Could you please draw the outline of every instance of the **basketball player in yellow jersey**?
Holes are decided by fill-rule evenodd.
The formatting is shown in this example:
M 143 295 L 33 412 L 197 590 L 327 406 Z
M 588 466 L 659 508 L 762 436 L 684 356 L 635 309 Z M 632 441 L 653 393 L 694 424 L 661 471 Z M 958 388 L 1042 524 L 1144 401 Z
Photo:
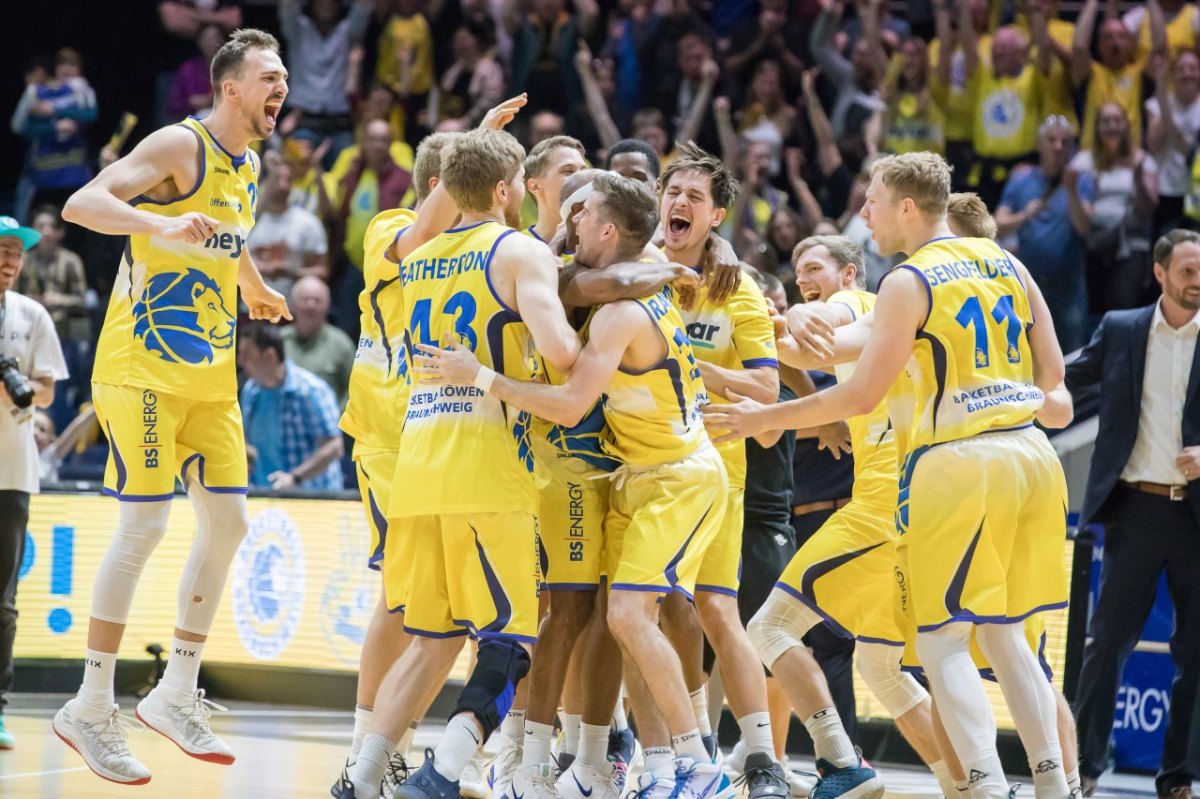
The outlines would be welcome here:
M 485 386 L 442 388 L 413 386 L 401 434 L 393 494 L 387 512 L 390 534 L 399 536 L 402 560 L 413 564 L 405 604 L 405 626 L 416 638 L 382 682 L 371 727 L 353 769 L 334 793 L 346 799 L 376 795 L 390 754 L 461 647 L 461 636 L 470 633 L 480 640 L 478 660 L 436 753 L 402 789 L 415 797 L 457 796 L 461 770 L 508 710 L 514 688 L 529 669 L 528 646 L 536 640 L 536 500 L 527 416 L 484 394 Z M 511 135 L 497 130 L 476 130 L 457 137 L 442 156 L 442 183 L 463 216 L 458 224 L 410 253 L 399 268 L 408 345 L 456 336 L 499 372 L 525 378 L 533 375 L 534 348 L 551 367 L 568 371 L 579 354 L 579 338 L 568 323 L 557 295 L 557 262 L 545 245 L 504 225 L 516 219 L 524 193 L 522 162 L 526 153 Z
M 253 319 L 291 318 L 283 298 L 264 284 L 245 247 L 257 200 L 259 161 L 248 145 L 271 134 L 288 90 L 275 38 L 257 30 L 241 30 L 232 35 L 212 60 L 214 110 L 204 121 L 192 118 L 155 132 L 71 197 L 63 211 L 64 219 L 104 234 L 129 236 L 97 347 L 92 389 L 97 413 L 111 446 L 103 490 L 121 500 L 118 527 L 95 583 L 82 688 L 54 717 L 55 733 L 79 752 L 96 774 L 119 783 L 142 784 L 151 774 L 129 751 L 113 696 L 113 668 L 142 567 L 164 534 L 177 475 L 187 488 L 200 524 L 180 585 L 175 635 L 164 679 L 138 706 L 137 716 L 195 758 L 227 765 L 235 759 L 230 749 L 208 729 L 208 704 L 196 683 L 203 645 L 215 616 L 229 566 L 247 529 L 245 444 L 237 393 L 233 344 L 239 287 Z
M 667 748 L 668 770 L 647 795 L 667 797 L 676 791 L 690 799 L 724 799 L 733 793 L 703 746 L 677 654 L 657 626 L 658 599 L 684 581 L 693 580 L 705 548 L 719 526 L 727 484 L 722 460 L 696 422 L 704 387 L 669 287 L 639 300 L 613 302 L 598 308 L 588 321 L 584 351 L 563 385 L 549 385 L 496 376 L 464 347 L 452 343 L 449 351 L 418 345 L 427 356 L 416 363 L 423 379 L 445 386 L 487 385 L 488 395 L 558 424 L 575 425 L 602 395 L 609 432 L 605 450 L 623 463 L 615 481 L 606 526 L 606 569 L 610 589 L 607 621 L 625 656 L 627 677 L 637 694 L 652 696 L 667 726 L 674 748 Z M 600 269 L 638 257 L 657 226 L 656 200 L 648 188 L 638 181 L 612 174 L 599 176 L 577 219 L 579 259 Z M 607 715 L 616 702 L 617 684 L 594 703 Z
M 907 365 L 914 389 L 912 413 L 905 420 L 893 414 L 900 451 L 906 454 L 897 511 L 899 541 L 897 575 L 902 609 L 915 620 L 917 648 L 955 750 L 967 772 L 973 797 L 1008 797 L 994 742 L 994 722 L 968 652 L 972 625 L 1001 686 L 1028 755 L 1038 797 L 1065 797 L 1068 792 L 1054 717 L 1054 697 L 1016 621 L 1043 610 L 1066 605 L 1066 587 L 1060 552 L 1065 531 L 1065 480 L 1053 449 L 1031 423 L 1044 398 L 1063 378 L 1062 358 L 1042 295 L 1021 265 L 1016 264 L 991 240 L 955 238 L 946 223 L 950 170 L 941 158 L 927 153 L 885 157 L 874 165 L 863 214 L 882 253 L 908 252 L 910 256 L 883 280 L 870 338 L 849 381 L 812 397 L 771 408 L 749 401 L 715 409 L 708 423 L 734 437 L 787 425 L 808 426 L 874 408 Z
M 584 146 L 576 139 L 569 136 L 554 136 L 537 143 L 530 151 L 524 162 L 527 189 L 537 202 L 537 222 L 523 232 L 547 244 L 551 242 L 563 221 L 560 210 L 561 189 L 565 179 L 586 166 L 584 158 Z

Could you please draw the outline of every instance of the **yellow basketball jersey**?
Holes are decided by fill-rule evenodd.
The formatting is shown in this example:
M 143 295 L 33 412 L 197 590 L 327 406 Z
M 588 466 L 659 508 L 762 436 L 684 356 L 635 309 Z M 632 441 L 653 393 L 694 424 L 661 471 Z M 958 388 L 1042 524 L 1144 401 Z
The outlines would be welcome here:
M 700 408 L 704 390 L 698 367 L 678 310 L 674 303 L 674 292 L 669 285 L 654 295 L 634 301 L 654 320 L 666 344 L 667 354 L 658 365 L 644 371 L 634 372 L 618 369 L 609 386 L 603 412 L 610 431 L 605 442 L 605 451 L 618 460 L 633 467 L 651 467 L 682 460 L 704 445 L 707 439 Z
M 774 331 L 764 295 L 755 282 L 744 275 L 735 294 L 720 306 L 709 299 L 707 288 L 702 288 L 694 310 L 680 312 L 695 358 L 729 369 L 740 370 L 758 367 L 778 368 Z M 733 441 L 718 447 L 724 460 L 731 488 L 744 487 L 746 476 L 745 446 L 743 441 Z M 722 404 L 729 402 L 724 397 L 706 392 L 703 402 Z
M 198 177 L 195 186 L 179 188 L 186 193 L 164 203 L 141 195 L 130 202 L 137 209 L 167 217 L 177 217 L 190 212 L 201 212 L 220 223 L 215 234 L 197 244 L 164 240 L 156 235 L 140 234 L 128 236 L 98 342 L 93 377 L 94 382 L 148 388 L 205 401 L 237 399 L 234 344 L 237 309 L 237 278 L 240 258 L 253 223 L 258 191 L 259 160 L 250 149 L 236 156 L 226 151 L 195 117 L 178 123 L 192 132 L 198 141 Z
M 985 432 L 1029 425 L 1045 399 L 1034 383 L 1032 356 L 1026 329 L 1033 321 L 1027 293 L 1011 260 L 995 242 L 985 239 L 946 237 L 927 243 L 896 269 L 908 269 L 922 279 L 929 293 L 931 311 L 917 335 L 909 370 L 915 393 L 909 449 L 970 437 Z
M 533 456 L 530 448 L 529 416 L 472 387 L 427 385 L 416 381 L 411 388 L 400 441 L 395 485 L 406 487 L 395 492 L 388 517 L 461 513 L 536 512 L 537 496 L 533 479 Z M 415 343 L 438 345 L 447 332 L 472 349 L 483 365 L 517 380 L 530 380 L 536 371 L 532 339 L 520 316 L 494 293 L 489 276 L 490 260 L 503 237 L 517 232 L 492 220 L 448 230 L 420 247 L 404 259 L 399 270 L 405 310 L 406 346 L 410 350 Z
M 897 490 L 897 468 L 898 462 L 895 434 L 889 415 L 887 398 L 868 414 L 849 418 L 847 422 L 850 431 L 852 451 L 854 458 L 854 497 L 891 510 L 895 503 Z M 835 293 L 828 300 L 828 304 L 840 304 L 848 307 L 857 319 L 875 309 L 876 295 L 862 290 L 844 290 Z M 839 382 L 848 381 L 854 372 L 854 363 L 835 366 L 835 373 Z
M 364 242 L 365 261 L 363 273 L 366 286 L 359 296 L 360 320 L 360 336 L 350 377 L 348 402 L 339 423 L 340 428 L 362 446 L 395 449 L 398 445 L 401 418 L 406 407 L 409 381 L 404 343 L 404 318 L 398 264 L 388 260 L 385 253 L 402 233 L 416 221 L 416 213 L 407 209 L 392 209 L 380 213 L 369 223 Z

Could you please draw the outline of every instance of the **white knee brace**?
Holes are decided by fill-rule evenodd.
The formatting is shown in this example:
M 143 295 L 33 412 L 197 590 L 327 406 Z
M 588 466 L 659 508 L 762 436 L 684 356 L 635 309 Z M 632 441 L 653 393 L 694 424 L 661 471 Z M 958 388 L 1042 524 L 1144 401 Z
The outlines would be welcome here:
M 777 588 L 771 592 L 767 600 L 747 626 L 747 632 L 752 644 L 765 666 L 769 669 L 779 657 L 792 648 L 803 645 L 802 636 L 815 626 L 823 621 L 817 613 Z
M 900 670 L 902 648 L 875 643 L 866 643 L 859 641 L 856 646 L 856 668 L 866 685 L 894 719 L 899 718 L 928 698 L 927 692 L 912 676 Z
M 192 548 L 181 578 L 178 591 L 177 628 L 199 635 L 207 635 L 215 617 L 230 565 L 248 529 L 248 510 L 245 495 L 210 492 L 193 479 L 189 484 L 189 496 L 194 506 L 198 525 Z
M 137 585 L 146 562 L 166 532 L 170 508 L 170 499 L 152 502 L 123 501 L 119 503 L 119 517 L 116 531 L 99 569 L 94 585 L 91 616 L 103 621 L 124 625 L 127 621 Z

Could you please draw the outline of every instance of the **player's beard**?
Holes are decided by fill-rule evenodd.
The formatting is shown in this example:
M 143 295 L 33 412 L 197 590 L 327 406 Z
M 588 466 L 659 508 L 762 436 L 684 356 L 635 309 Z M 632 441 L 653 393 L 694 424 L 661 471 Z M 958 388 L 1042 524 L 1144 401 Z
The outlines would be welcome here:
M 521 202 L 515 199 L 515 194 L 504 208 L 504 218 L 506 226 L 516 229 L 521 228 Z

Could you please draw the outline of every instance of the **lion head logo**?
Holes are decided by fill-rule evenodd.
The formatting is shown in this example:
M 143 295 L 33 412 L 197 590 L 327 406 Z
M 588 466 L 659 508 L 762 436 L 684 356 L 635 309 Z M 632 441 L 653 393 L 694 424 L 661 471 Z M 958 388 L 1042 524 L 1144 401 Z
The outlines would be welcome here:
M 217 282 L 200 270 L 191 267 L 185 272 L 170 272 L 153 275 L 132 311 L 135 318 L 134 335 L 143 340 L 147 350 L 158 353 L 167 362 L 195 364 L 213 361 L 215 350 L 229 349 L 233 346 L 236 320 L 226 306 Z

